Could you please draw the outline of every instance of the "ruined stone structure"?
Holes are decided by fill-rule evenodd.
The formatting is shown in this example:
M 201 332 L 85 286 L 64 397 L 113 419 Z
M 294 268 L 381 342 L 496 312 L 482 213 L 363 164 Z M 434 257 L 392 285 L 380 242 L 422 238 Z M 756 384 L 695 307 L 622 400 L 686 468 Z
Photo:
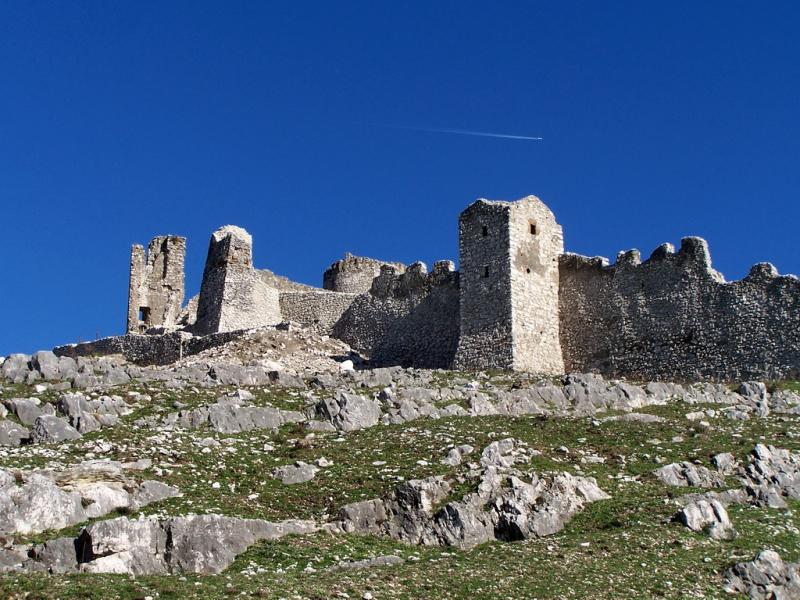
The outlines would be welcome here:
M 182 311 L 184 238 L 158 237 L 151 242 L 146 260 L 142 246 L 133 247 L 127 336 L 91 345 L 91 352 L 107 347 L 129 352 L 142 362 L 155 361 L 229 339 L 239 330 L 291 321 L 342 340 L 374 364 L 466 369 L 512 369 L 548 374 L 583 371 L 647 379 L 670 378 L 703 379 L 783 378 L 800 376 L 800 282 L 795 276 L 779 276 L 770 264 L 757 264 L 743 281 L 728 282 L 712 268 L 707 244 L 699 238 L 684 238 L 678 253 L 666 243 L 642 263 L 636 250 L 621 253 L 613 266 L 603 259 L 564 254 L 562 230 L 548 206 L 532 195 L 515 202 L 478 200 L 465 209 L 459 219 L 459 272 L 450 261 L 438 261 L 429 273 L 424 263 L 405 265 L 349 255 L 333 264 L 323 275 L 323 288 L 313 288 L 252 267 L 252 237 L 239 227 L 225 226 L 212 235 L 199 298 L 192 298 Z M 148 347 L 157 348 L 148 359 Z
M 198 304 L 196 321 L 192 329 L 196 333 L 205 334 L 278 324 L 282 320 L 279 303 L 279 291 L 270 285 L 254 270 L 252 262 L 252 238 L 244 229 L 234 226 L 225 226 L 213 233 L 210 242 Z
M 126 332 L 137 333 L 151 329 L 173 324 L 180 313 L 184 297 L 184 267 L 186 244 L 186 238 L 175 236 L 159 236 L 150 241 L 146 253 L 143 245 L 132 245 L 130 268 L 128 313 Z

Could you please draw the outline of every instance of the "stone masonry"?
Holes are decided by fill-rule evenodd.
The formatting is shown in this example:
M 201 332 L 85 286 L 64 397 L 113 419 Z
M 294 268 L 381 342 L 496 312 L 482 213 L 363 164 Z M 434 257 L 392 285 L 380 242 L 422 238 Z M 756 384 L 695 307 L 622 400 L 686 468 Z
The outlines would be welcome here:
M 348 253 L 345 258 L 332 264 L 323 274 L 323 289 L 332 291 L 350 293 L 362 293 L 370 290 L 374 279 L 380 275 L 382 266 L 393 266 L 397 272 L 402 272 L 405 267 L 400 263 L 392 263 L 381 261 L 366 257 L 354 256 Z
M 800 377 L 800 279 L 779 274 L 767 263 L 757 264 L 743 281 L 728 282 L 712 268 L 708 245 L 700 238 L 684 238 L 678 251 L 665 243 L 643 262 L 636 250 L 621 253 L 613 266 L 603 259 L 563 253 L 563 232 L 549 208 L 538 198 L 530 196 L 514 202 L 479 199 L 464 210 L 459 219 L 459 272 L 450 261 L 437 261 L 430 273 L 422 262 L 406 266 L 348 254 L 325 271 L 322 289 L 292 282 L 269 271 L 253 269 L 251 236 L 240 227 L 226 226 L 212 234 L 200 294 L 182 309 L 185 239 L 170 236 L 154 238 L 146 255 L 142 246 L 133 246 L 127 335 L 84 345 L 87 353 L 116 349 L 144 363 L 225 341 L 218 334 L 291 321 L 343 341 L 372 364 L 437 368 L 522 370 L 551 375 L 579 371 L 645 379 L 674 378 L 726 380 Z M 79 355 L 82 347 L 69 350 Z
M 152 328 L 160 328 L 174 323 L 180 313 L 184 297 L 184 266 L 186 246 L 186 239 L 178 236 L 158 236 L 149 243 L 147 253 L 142 245 L 133 245 L 131 252 L 127 322 L 126 333 L 140 333 Z
M 478 200 L 462 213 L 459 223 L 461 282 L 460 307 L 460 338 L 455 363 L 456 368 L 511 369 L 551 374 L 563 373 L 564 368 L 559 337 L 558 291 L 559 287 L 558 258 L 563 252 L 563 234 L 551 211 L 536 197 L 530 196 L 515 202 Z
M 281 320 L 278 289 L 268 285 L 252 266 L 252 238 L 244 229 L 230 225 L 218 229 L 211 237 L 198 304 L 196 321 L 192 329 L 196 333 L 205 334 L 278 324 Z

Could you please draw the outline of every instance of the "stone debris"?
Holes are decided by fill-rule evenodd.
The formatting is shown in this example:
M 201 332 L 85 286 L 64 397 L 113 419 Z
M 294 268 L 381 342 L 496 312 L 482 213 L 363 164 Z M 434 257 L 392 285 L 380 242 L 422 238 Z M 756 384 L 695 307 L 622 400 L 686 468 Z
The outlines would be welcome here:
M 753 600 L 794 600 L 800 597 L 800 563 L 785 563 L 778 553 L 772 550 L 762 550 L 752 561 L 737 563 L 725 573 L 725 590 L 729 593 L 744 594 Z
M 342 562 L 332 566 L 329 570 L 333 571 L 340 570 L 352 570 L 369 569 L 379 567 L 394 566 L 402 564 L 406 561 L 402 557 L 395 555 L 386 555 L 373 558 L 347 562 Z

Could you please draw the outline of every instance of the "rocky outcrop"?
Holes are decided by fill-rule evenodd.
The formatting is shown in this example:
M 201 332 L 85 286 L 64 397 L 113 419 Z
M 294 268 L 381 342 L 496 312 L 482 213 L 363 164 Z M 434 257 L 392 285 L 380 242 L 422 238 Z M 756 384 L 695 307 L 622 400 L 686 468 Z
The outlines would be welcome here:
M 800 598 L 800 563 L 785 563 L 777 552 L 770 550 L 763 550 L 751 561 L 737 563 L 725 573 L 725 590 L 730 593 L 744 594 L 753 600 L 795 600 Z
M 276 429 L 286 423 L 293 423 L 303 421 L 305 417 L 302 413 L 278 409 L 271 406 L 255 406 L 250 403 L 252 396 L 248 392 L 244 394 L 234 393 L 218 398 L 217 402 L 196 408 L 184 410 L 168 415 L 164 421 L 164 425 L 193 429 L 208 427 L 221 433 L 236 433 L 260 429 Z
M 670 464 L 656 470 L 654 474 L 667 485 L 681 487 L 697 487 L 702 488 L 721 487 L 724 483 L 724 478 L 719 474 L 705 467 L 688 462 Z
M 335 397 L 321 400 L 316 406 L 316 414 L 321 418 L 328 421 L 335 427 L 344 431 L 351 431 L 376 425 L 379 421 L 381 416 L 381 406 L 377 400 L 366 398 L 360 395 L 337 391 Z
M 454 546 L 467 549 L 491 540 L 514 541 L 549 535 L 561 530 L 568 521 L 590 503 L 610 497 L 598 487 L 595 479 L 575 476 L 568 473 L 538 474 L 531 472 L 525 473 L 512 467 L 513 463 L 526 459 L 511 439 L 491 443 L 483 452 L 481 458 L 482 468 L 470 474 L 477 491 L 465 495 L 461 500 L 447 501 L 452 489 L 450 483 L 441 476 L 403 482 L 388 498 L 362 501 L 341 508 L 338 521 L 329 526 L 336 531 L 381 534 L 413 544 Z
M 722 503 L 715 499 L 706 500 L 700 499 L 685 506 L 676 514 L 675 519 L 691 530 L 697 532 L 707 532 L 711 538 L 717 540 L 732 539 L 736 535 L 725 508 Z
M 124 464 L 113 461 L 88 461 L 60 471 L 43 470 L 11 473 L 0 469 L 0 534 L 27 534 L 60 529 L 122 509 L 136 510 L 151 503 L 178 495 L 177 489 L 156 481 L 137 482 L 127 472 L 142 467 L 136 463 Z

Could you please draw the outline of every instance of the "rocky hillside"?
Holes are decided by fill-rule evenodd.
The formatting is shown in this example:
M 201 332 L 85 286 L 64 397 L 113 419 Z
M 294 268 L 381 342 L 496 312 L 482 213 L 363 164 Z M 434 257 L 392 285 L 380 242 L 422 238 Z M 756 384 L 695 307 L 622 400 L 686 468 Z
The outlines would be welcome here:
M 0 597 L 19 598 L 562 598 L 800 598 L 800 386 L 791 382 L 684 383 L 607 381 L 589 373 L 548 380 L 520 374 L 362 368 L 342 343 L 291 329 L 253 331 L 248 337 L 168 367 L 138 367 L 116 357 L 70 359 L 47 352 L 6 357 L 0 365 Z

